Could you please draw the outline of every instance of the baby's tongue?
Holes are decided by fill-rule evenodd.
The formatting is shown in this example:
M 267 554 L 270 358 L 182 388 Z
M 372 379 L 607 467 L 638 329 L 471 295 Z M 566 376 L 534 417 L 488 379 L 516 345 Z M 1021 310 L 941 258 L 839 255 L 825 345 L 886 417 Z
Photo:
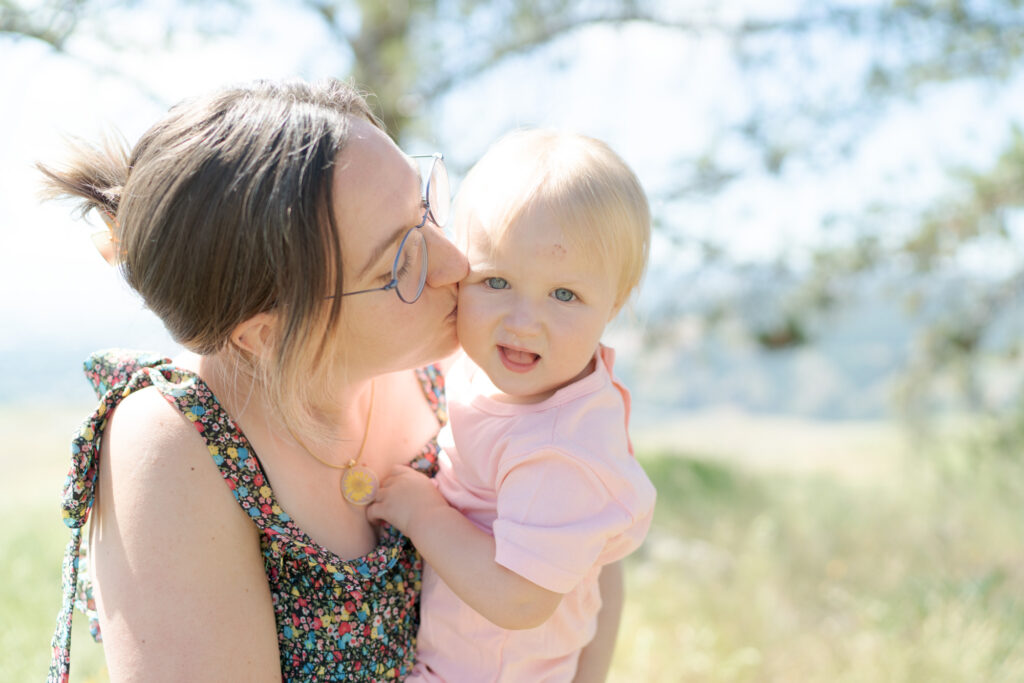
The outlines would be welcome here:
M 537 355 L 533 353 L 525 351 L 516 350 L 506 347 L 505 350 L 506 357 L 510 360 L 517 363 L 526 364 L 532 363 L 537 357 Z

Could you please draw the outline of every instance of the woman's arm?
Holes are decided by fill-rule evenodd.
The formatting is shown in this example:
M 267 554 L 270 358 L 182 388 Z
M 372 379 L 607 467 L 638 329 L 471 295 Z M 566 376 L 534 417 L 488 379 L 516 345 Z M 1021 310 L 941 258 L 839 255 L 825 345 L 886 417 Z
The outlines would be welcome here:
M 181 681 L 215 681 L 228 680 L 281 681 L 275 621 L 256 529 L 237 504 L 212 461 L 208 449 L 191 424 L 151 388 L 127 397 L 115 411 L 103 440 L 97 501 L 90 532 L 92 571 L 108 668 L 112 680 Z
M 463 601 L 497 626 L 508 629 L 523 629 L 536 627 L 549 618 L 561 601 L 561 595 L 539 586 L 495 562 L 495 540 L 447 504 L 434 485 L 424 476 L 408 467 L 398 466 L 382 485 L 375 501 L 367 510 L 371 520 L 385 520 L 407 535 L 434 570 Z
M 598 617 L 598 626 L 594 637 L 581 652 L 574 683 L 601 683 L 606 680 L 613 658 L 624 600 L 624 574 L 621 560 L 605 566 L 601 569 L 599 581 L 602 605 Z

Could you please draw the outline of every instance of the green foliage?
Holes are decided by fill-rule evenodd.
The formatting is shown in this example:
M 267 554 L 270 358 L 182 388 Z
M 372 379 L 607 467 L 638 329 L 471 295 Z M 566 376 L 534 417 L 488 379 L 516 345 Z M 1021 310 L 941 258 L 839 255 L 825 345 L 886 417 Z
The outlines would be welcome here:
M 802 345 L 807 342 L 807 335 L 802 318 L 795 315 L 787 315 L 778 325 L 768 328 L 763 328 L 756 333 L 756 339 L 763 348 L 771 350 L 778 350 L 792 348 Z
M 820 265 L 829 267 L 828 276 L 833 282 L 901 263 L 919 275 L 908 279 L 900 295 L 910 316 L 917 316 L 923 323 L 916 345 L 915 358 L 903 380 L 902 403 L 912 416 L 927 414 L 930 399 L 946 385 L 960 398 L 968 409 L 1015 413 L 1002 397 L 989 398 L 984 387 L 998 374 L 1017 371 L 1024 332 L 1017 323 L 1024 300 L 1024 260 L 1019 223 L 1024 205 L 1024 133 L 1019 126 L 1013 126 L 1007 147 L 988 169 L 956 169 L 957 187 L 934 205 L 922 210 L 911 233 L 898 243 L 876 250 L 870 257 L 845 270 L 823 256 Z M 889 213 L 880 210 L 876 215 L 859 217 L 861 234 L 883 246 Z M 993 267 L 982 273 L 966 272 L 962 256 L 971 252 L 993 262 Z M 943 279 L 951 285 L 942 289 L 934 286 Z M 815 277 L 820 280 L 826 276 L 820 267 Z
M 82 0 L 63 0 L 47 3 L 41 7 L 27 8 L 22 3 L 11 0 L 0 0 L 0 33 L 36 39 L 59 47 L 76 28 L 78 11 Z
M 1008 242 L 1013 238 L 1006 225 L 1006 216 L 1009 211 L 1024 207 L 1024 133 L 1019 126 L 1013 126 L 1008 146 L 990 168 L 982 171 L 963 169 L 958 172 L 961 188 L 960 194 L 924 211 L 917 231 L 903 244 L 903 249 L 912 259 L 917 269 L 927 271 L 942 267 L 966 245 L 985 239 Z

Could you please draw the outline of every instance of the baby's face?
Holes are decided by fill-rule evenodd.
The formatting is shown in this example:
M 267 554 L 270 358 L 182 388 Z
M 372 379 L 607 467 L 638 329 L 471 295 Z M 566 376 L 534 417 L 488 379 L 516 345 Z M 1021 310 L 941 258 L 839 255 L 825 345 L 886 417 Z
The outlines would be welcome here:
M 471 273 L 459 284 L 458 329 L 461 346 L 500 391 L 518 402 L 536 402 L 546 399 L 558 389 L 591 372 L 590 363 L 604 329 L 615 311 L 617 293 L 614 275 L 588 250 L 573 246 L 548 210 L 540 206 L 521 215 L 497 244 L 477 225 L 470 225 L 467 252 Z

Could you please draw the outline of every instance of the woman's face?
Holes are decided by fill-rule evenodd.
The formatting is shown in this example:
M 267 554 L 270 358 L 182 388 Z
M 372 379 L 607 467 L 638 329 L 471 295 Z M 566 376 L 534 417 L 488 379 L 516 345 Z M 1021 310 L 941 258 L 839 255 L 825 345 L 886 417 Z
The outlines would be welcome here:
M 333 176 L 333 209 L 341 236 L 344 270 L 342 291 L 351 292 L 379 287 L 388 281 L 400 242 L 410 228 L 420 223 L 424 213 L 418 167 L 379 129 L 361 118 L 351 124 L 349 141 L 339 157 Z M 468 266 L 464 255 L 445 237 L 441 229 L 428 221 L 423 227 L 428 253 L 428 270 L 422 295 L 413 305 L 402 302 L 393 290 L 367 292 L 343 298 L 339 335 L 340 359 L 350 379 L 419 367 L 449 355 L 457 349 L 456 322 L 457 284 L 467 273 Z

